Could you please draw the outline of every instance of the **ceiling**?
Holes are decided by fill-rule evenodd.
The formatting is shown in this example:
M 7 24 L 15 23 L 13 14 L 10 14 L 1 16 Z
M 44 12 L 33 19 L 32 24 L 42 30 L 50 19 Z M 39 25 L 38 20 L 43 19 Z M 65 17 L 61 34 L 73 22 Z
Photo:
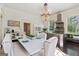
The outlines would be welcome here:
M 39 14 L 39 16 L 41 12 L 43 7 L 43 3 L 5 3 L 4 6 L 16 9 L 27 13 L 36 14 L 36 15 Z M 48 8 L 50 12 L 54 13 L 65 10 L 79 6 L 79 4 L 77 3 L 48 3 Z

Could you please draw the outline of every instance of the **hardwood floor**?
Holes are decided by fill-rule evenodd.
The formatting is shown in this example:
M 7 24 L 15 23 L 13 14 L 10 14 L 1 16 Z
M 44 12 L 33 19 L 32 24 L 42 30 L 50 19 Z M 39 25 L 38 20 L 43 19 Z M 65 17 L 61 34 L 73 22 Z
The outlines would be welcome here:
M 66 41 L 64 44 L 64 46 L 62 50 L 63 52 L 70 56 L 79 56 L 79 43 L 69 42 L 71 41 Z

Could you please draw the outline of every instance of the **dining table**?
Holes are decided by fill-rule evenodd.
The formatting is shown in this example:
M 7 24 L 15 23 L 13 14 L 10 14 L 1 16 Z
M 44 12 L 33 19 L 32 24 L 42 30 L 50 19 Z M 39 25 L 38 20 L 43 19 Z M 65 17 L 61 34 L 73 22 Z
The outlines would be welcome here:
M 36 38 L 31 40 L 30 38 L 24 37 L 20 39 L 18 39 L 18 40 L 21 45 L 27 50 L 30 55 L 32 55 L 38 52 L 43 48 L 43 44 L 44 40 L 43 38 Z

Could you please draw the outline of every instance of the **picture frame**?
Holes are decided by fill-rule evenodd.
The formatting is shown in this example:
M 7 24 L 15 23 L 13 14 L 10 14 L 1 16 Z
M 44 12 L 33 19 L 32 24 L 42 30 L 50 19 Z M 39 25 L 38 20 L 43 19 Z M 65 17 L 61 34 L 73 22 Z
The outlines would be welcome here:
M 20 27 L 20 21 L 10 20 L 8 20 L 8 26 L 19 27 Z

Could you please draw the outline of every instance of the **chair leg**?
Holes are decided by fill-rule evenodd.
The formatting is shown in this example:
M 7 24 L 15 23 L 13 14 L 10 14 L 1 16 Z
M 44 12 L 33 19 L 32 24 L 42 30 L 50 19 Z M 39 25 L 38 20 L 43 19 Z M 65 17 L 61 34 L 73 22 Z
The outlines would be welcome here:
M 0 48 L 1 50 L 3 47 L 1 43 Z

